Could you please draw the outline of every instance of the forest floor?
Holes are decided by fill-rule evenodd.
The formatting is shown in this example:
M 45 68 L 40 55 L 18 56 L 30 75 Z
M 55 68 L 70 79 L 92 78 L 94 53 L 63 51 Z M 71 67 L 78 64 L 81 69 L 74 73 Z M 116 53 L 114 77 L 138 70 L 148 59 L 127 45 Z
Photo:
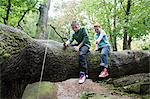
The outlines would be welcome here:
M 92 80 L 88 79 L 82 84 L 78 84 L 78 79 L 71 79 L 61 82 L 56 83 L 57 87 L 58 87 L 57 94 L 57 98 L 60 99 L 130 99 L 134 97 L 131 97 L 125 95 L 120 94 L 122 93 L 118 93 L 115 91 L 110 89 L 110 86 L 102 83 L 93 82 Z M 135 99 L 137 99 L 137 98 L 133 98 Z
M 29 84 L 26 88 L 22 98 L 25 99 L 140 99 L 140 97 L 139 96 L 135 96 L 128 94 L 126 94 L 122 92 L 117 89 L 115 89 L 112 85 L 106 84 L 106 83 L 102 81 L 98 82 L 93 82 L 92 80 L 88 79 L 86 79 L 85 83 L 81 84 L 78 84 L 78 79 L 76 78 L 72 78 L 65 81 L 52 83 L 47 81 L 42 81 L 39 87 L 39 82 L 33 83 L 34 84 Z

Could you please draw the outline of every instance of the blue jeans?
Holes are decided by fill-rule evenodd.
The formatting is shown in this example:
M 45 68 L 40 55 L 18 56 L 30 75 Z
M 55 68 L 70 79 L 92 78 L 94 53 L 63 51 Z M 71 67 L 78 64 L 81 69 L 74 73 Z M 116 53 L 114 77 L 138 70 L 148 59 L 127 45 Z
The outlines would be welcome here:
M 88 73 L 87 66 L 88 68 L 87 64 L 88 66 L 87 62 L 86 55 L 89 51 L 89 46 L 88 48 L 85 44 L 85 46 L 82 46 L 79 50 L 79 62 L 80 68 L 80 72 L 84 72 L 86 75 Z
M 101 55 L 100 56 L 100 66 L 103 66 L 104 68 L 108 68 L 108 55 L 110 50 L 110 46 L 106 46 L 102 48 L 100 48 Z
M 87 66 L 88 68 L 87 64 L 88 66 L 87 62 L 86 55 L 89 51 L 89 47 L 85 45 L 83 46 L 79 49 L 79 60 L 80 72 L 85 72 L 83 73 L 88 74 L 88 73 Z M 77 44 L 71 44 L 72 48 L 74 46 L 77 46 Z

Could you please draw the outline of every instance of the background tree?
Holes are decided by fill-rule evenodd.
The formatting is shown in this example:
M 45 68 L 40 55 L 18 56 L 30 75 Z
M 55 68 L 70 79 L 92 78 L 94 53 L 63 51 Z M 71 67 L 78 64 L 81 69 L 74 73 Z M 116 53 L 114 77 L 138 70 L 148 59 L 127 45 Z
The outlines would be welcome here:
M 39 5 L 40 7 L 39 8 L 40 16 L 39 14 L 39 19 L 37 25 L 36 38 L 39 39 L 47 39 L 48 37 L 47 27 L 48 17 L 48 11 L 50 7 L 51 0 L 46 0 L 42 1 Z
M 34 9 L 36 4 L 37 4 L 37 0 L 16 0 L 18 1 L 14 0 L 1 0 L 0 3 L 0 22 L 14 27 L 18 27 L 18 26 L 22 28 L 20 24 L 23 19 L 28 12 L 32 10 L 32 11 L 36 10 Z
M 150 10 L 149 6 L 150 4 L 149 0 L 94 0 L 70 0 L 66 1 L 62 0 L 55 0 L 56 3 L 54 5 L 55 7 L 55 17 L 51 17 L 51 14 L 49 14 L 50 17 L 48 18 L 48 0 L 16 0 L 18 1 L 12 0 L 1 0 L 0 3 L 0 22 L 14 27 L 20 28 L 22 29 L 32 37 L 37 38 L 41 35 L 46 35 L 40 37 L 46 38 L 47 38 L 47 34 L 49 33 L 49 39 L 51 39 L 56 40 L 61 42 L 61 40 L 57 34 L 53 31 L 51 27 L 47 27 L 47 23 L 50 24 L 54 25 L 59 33 L 65 38 L 69 38 L 72 31 L 70 27 L 70 22 L 73 20 L 79 20 L 82 26 L 86 27 L 88 29 L 91 42 L 92 42 L 92 48 L 94 48 L 93 39 L 94 31 L 92 26 L 94 22 L 98 21 L 109 36 L 109 38 L 113 51 L 116 51 L 122 49 L 129 49 L 133 46 L 132 42 L 139 41 L 144 43 L 138 44 L 139 48 L 148 49 L 149 49 L 150 44 L 146 44 L 143 42 L 148 42 L 146 36 L 148 37 L 149 35 L 149 22 L 150 24 L 149 17 Z M 45 7 L 45 13 L 46 14 L 39 12 L 43 10 L 38 10 L 36 9 L 41 9 L 43 4 L 47 5 Z M 130 4 L 131 8 L 127 10 L 127 6 L 128 8 Z M 46 33 L 44 34 L 39 34 L 41 33 Z M 48 22 L 46 21 L 49 20 Z M 44 31 L 46 32 L 41 32 Z

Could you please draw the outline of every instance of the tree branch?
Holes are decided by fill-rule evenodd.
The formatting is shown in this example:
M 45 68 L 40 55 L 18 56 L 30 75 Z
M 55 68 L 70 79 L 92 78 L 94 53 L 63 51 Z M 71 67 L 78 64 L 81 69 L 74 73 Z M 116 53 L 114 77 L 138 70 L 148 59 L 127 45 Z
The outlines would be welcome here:
M 6 9 L 6 17 L 2 19 L 4 19 L 4 24 L 8 24 L 9 12 L 10 12 L 11 4 L 11 0 L 8 0 L 8 5 Z
M 120 2 L 122 7 L 126 14 L 126 12 L 125 7 L 123 6 L 122 1 Z
M 28 12 L 36 5 L 38 1 L 36 1 L 34 5 L 30 8 L 27 9 L 22 16 L 18 22 L 18 25 L 16 26 L 20 26 L 20 22 L 22 21 L 26 14 Z
M 2 18 L 4 22 L 2 23 L 7 23 L 5 21 L 5 17 L 2 16 Z
M 49 27 L 50 25 L 53 29 L 61 39 L 65 45 L 65 43 L 64 38 L 57 32 L 55 27 L 50 24 Z

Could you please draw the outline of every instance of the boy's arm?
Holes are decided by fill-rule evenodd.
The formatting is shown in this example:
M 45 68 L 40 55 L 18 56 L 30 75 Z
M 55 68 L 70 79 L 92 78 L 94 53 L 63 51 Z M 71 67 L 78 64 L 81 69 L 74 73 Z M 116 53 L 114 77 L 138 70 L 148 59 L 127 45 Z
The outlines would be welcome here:
M 95 44 L 96 48 L 95 47 L 95 51 L 98 51 L 99 47 L 98 44 Z
M 102 39 L 105 34 L 101 31 L 100 35 L 96 41 L 96 44 L 98 44 Z
M 83 44 L 83 40 L 79 45 L 74 47 L 76 51 L 79 51 L 80 48 Z
M 97 43 L 96 45 L 96 34 L 94 34 L 94 38 L 95 46 L 95 51 L 98 51 L 99 47 Z
M 66 41 L 68 42 L 65 43 L 65 46 L 67 46 L 73 42 L 74 40 L 74 36 L 72 35 L 70 39 Z

